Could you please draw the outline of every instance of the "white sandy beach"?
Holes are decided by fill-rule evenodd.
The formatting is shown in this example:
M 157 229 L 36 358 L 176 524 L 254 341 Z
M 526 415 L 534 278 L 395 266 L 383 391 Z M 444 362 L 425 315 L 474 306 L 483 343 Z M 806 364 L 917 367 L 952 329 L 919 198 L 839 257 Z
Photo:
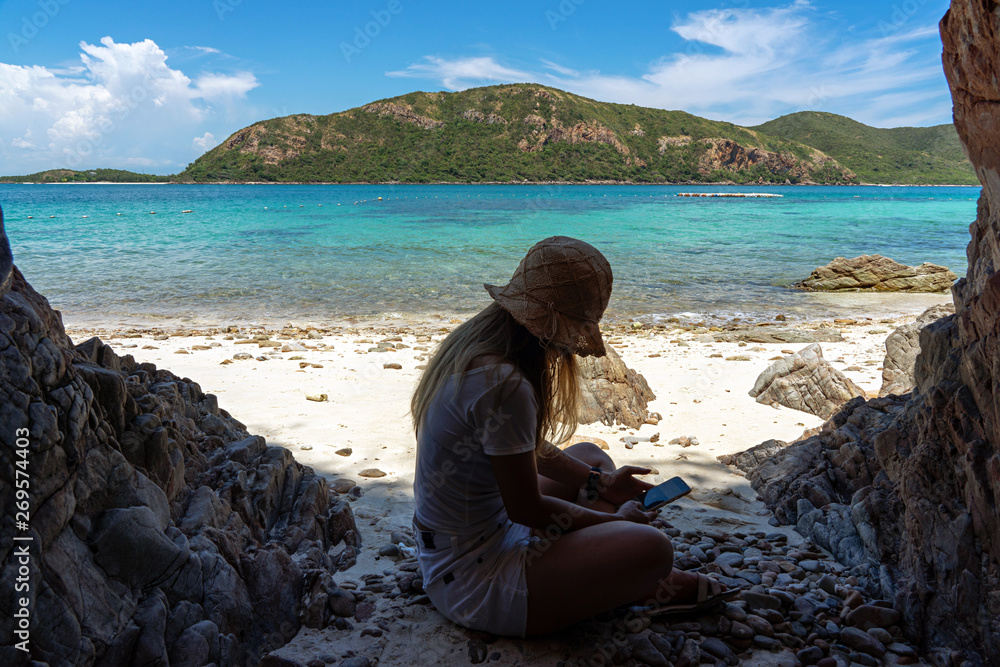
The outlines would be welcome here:
M 265 330 L 171 332 L 132 332 L 122 329 L 66 326 L 77 344 L 97 333 L 121 355 L 126 354 L 195 380 L 250 431 L 292 451 L 297 459 L 330 479 L 351 478 L 365 490 L 353 507 L 364 545 L 356 566 L 335 576 L 338 582 L 359 582 L 365 574 L 382 573 L 377 551 L 390 542 L 391 531 L 411 525 L 414 445 L 408 413 L 409 398 L 428 354 L 458 320 L 447 322 L 403 322 L 393 325 L 343 327 L 314 330 L 269 328 L 267 334 L 282 347 L 262 347 L 252 339 Z M 626 323 L 609 327 L 604 336 L 629 366 L 644 376 L 657 397 L 648 407 L 662 416 L 660 423 L 636 430 L 596 423 L 582 426 L 577 434 L 605 440 L 616 463 L 651 467 L 653 483 L 679 474 L 695 489 L 691 495 L 663 511 L 662 517 L 677 528 L 784 531 L 792 542 L 802 539 L 788 527 L 774 528 L 746 479 L 718 462 L 716 456 L 742 451 L 770 438 L 791 441 L 823 421 L 805 412 L 759 404 L 746 393 L 773 358 L 801 349 L 804 344 L 705 343 L 705 329 L 671 329 L 671 325 L 636 330 Z M 325 653 L 342 657 L 348 651 L 377 658 L 379 665 L 414 664 L 405 646 L 420 640 L 426 664 L 464 650 L 466 638 L 427 606 L 407 607 L 407 617 L 393 621 L 408 630 L 362 635 L 363 622 L 351 632 L 303 630 L 293 642 L 278 652 L 305 662 Z M 825 358 L 873 396 L 879 391 L 885 338 L 896 326 L 913 320 L 924 308 L 951 301 L 945 294 L 900 298 L 895 317 L 817 322 L 789 321 L 783 324 L 797 327 L 834 326 L 842 332 L 843 342 L 821 343 Z M 621 439 L 626 435 L 659 436 L 657 442 L 640 442 L 629 450 Z M 688 447 L 667 444 L 679 436 L 695 436 L 700 444 Z M 358 474 L 373 467 L 385 472 L 384 478 L 366 479 Z M 398 349 L 374 351 L 385 340 Z M 308 400 L 307 395 L 327 394 L 324 402 Z M 893 306 L 882 299 L 876 311 L 884 312 Z M 851 295 L 852 313 L 857 311 L 859 295 Z M 532 652 L 531 642 L 522 642 L 517 650 Z M 246 353 L 251 359 L 233 360 Z

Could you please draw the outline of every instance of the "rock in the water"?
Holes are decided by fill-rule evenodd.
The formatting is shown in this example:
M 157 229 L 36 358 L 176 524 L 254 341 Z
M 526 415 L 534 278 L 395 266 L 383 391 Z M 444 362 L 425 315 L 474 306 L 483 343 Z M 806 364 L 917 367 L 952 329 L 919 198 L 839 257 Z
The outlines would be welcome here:
M 338 507 L 324 479 L 295 461 L 290 452 L 251 435 L 195 383 L 113 351 L 96 337 L 76 347 L 65 333 L 60 316 L 8 263 L 7 244 L 0 228 L 0 463 L 11 472 L 23 451 L 30 462 L 31 610 L 30 657 L 39 664 L 169 664 L 256 665 L 266 653 L 288 642 L 304 623 L 321 626 L 328 622 L 332 539 L 327 527 Z M 0 528 L 0 599 L 13 602 L 19 562 L 12 545 L 19 532 L 12 520 Z M 13 639 L 16 619 L 7 612 L 0 617 L 0 635 Z M 0 476 L 0 498 L 13 498 L 12 475 Z M 2 646 L 0 662 L 13 664 L 12 647 Z
M 579 411 L 579 420 L 581 424 L 600 422 L 610 426 L 618 423 L 637 429 L 650 417 L 646 406 L 655 396 L 643 376 L 628 368 L 611 346 L 606 344 L 607 355 L 603 357 L 588 357 L 579 359 L 581 392 Z
M 956 275 L 945 267 L 927 263 L 914 267 L 904 265 L 879 255 L 863 255 L 850 259 L 838 257 L 828 264 L 814 270 L 808 278 L 792 285 L 797 288 L 814 291 L 880 291 L 903 292 L 942 292 L 948 290 L 957 279 Z
M 885 341 L 886 353 L 883 364 L 883 383 L 879 393 L 880 397 L 896 394 L 900 395 L 911 391 L 915 385 L 914 372 L 916 359 L 920 349 L 919 335 L 921 330 L 929 324 L 954 312 L 953 305 L 930 307 L 912 323 L 900 326 L 889 335 Z
M 826 419 L 830 417 L 845 403 L 852 398 L 864 395 L 864 391 L 826 361 L 822 355 L 820 344 L 811 344 L 798 352 L 775 362 L 759 376 L 749 394 L 759 402 L 768 405 L 774 403 L 811 413 Z

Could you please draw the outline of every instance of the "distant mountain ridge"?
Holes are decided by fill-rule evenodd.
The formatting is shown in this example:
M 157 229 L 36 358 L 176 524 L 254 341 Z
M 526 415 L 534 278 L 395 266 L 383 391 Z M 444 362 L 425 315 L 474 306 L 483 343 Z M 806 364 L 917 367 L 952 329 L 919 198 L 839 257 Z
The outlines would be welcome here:
M 160 183 L 171 182 L 175 177 L 170 176 L 152 175 L 117 169 L 94 169 L 86 170 L 53 169 L 22 176 L 14 176 L 0 177 L 0 183 L 96 183 L 100 182 L 119 183 Z
M 538 84 L 508 84 L 450 93 L 415 92 L 328 115 L 300 114 L 261 121 L 236 132 L 174 177 L 157 177 L 135 174 L 136 182 L 166 181 L 177 182 L 466 183 L 489 182 L 823 184 L 886 183 L 919 184 L 978 184 L 953 127 L 877 129 L 834 114 L 807 112 L 787 115 L 751 129 L 686 113 L 597 101 Z M 0 178 L 0 182 L 50 182 L 92 180 L 116 170 L 69 171 L 53 170 L 28 176 Z M 117 172 L 114 181 L 132 172 Z
M 784 116 L 750 129 L 788 140 L 805 143 L 837 158 L 838 162 L 856 173 L 862 182 L 873 183 L 928 184 L 979 184 L 973 168 L 964 152 L 956 130 L 951 124 L 928 127 L 907 127 L 883 129 L 868 126 L 846 117 L 830 113 L 807 111 Z

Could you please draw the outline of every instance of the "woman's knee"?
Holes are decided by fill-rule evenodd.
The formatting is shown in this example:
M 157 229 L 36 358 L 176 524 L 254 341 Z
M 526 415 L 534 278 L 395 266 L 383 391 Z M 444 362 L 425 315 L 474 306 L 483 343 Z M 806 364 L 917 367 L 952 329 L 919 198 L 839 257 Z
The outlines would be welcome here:
M 654 571 L 663 576 L 667 575 L 673 567 L 673 549 L 671 541 L 664 533 L 650 525 L 636 525 L 629 540 L 629 547 L 637 557 L 636 565 L 648 571 Z
M 612 471 L 614 468 L 614 464 L 610 456 L 596 444 L 591 442 L 580 442 L 566 448 L 565 452 L 577 459 L 585 462 L 591 465 L 606 468 L 609 463 Z

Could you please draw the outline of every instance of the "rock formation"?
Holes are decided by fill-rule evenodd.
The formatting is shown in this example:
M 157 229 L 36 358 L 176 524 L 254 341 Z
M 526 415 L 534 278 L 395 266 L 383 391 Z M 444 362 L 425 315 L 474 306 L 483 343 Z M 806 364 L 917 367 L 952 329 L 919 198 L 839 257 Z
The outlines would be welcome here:
M 920 350 L 919 333 L 928 324 L 954 312 L 954 308 L 950 306 L 933 306 L 920 315 L 915 322 L 903 325 L 894 330 L 885 341 L 886 353 L 883 363 L 883 383 L 879 393 L 880 397 L 896 394 L 905 394 L 913 389 L 915 381 L 914 375 L 915 361 Z
M 0 665 L 41 664 L 256 665 L 263 654 L 286 643 L 303 624 L 321 628 L 354 597 L 333 583 L 338 558 L 352 559 L 358 542 L 352 511 L 312 470 L 297 463 L 289 452 L 250 434 L 194 382 L 115 353 L 95 338 L 75 347 L 65 333 L 59 316 L 13 266 L 0 218 L 0 496 L 8 508 L 27 479 L 29 510 L 17 525 L 12 511 L 0 527 L 0 636 L 11 645 L 0 646 Z M 23 606 L 30 614 L 29 654 L 15 648 L 17 621 L 12 614 Z M 18 576 L 26 572 L 27 589 L 14 587 Z M 27 567 L 18 549 L 28 547 Z
M 958 277 L 945 267 L 927 263 L 914 267 L 901 264 L 880 255 L 863 255 L 849 259 L 839 256 L 825 266 L 816 268 L 806 280 L 795 283 L 793 287 L 811 291 L 880 291 L 903 292 L 942 292 L 948 290 Z
M 606 345 L 607 355 L 601 358 L 591 357 L 579 359 L 581 379 L 580 423 L 585 424 L 599 421 L 607 425 L 618 423 L 634 428 L 639 428 L 649 416 L 647 402 L 656 398 L 643 376 L 628 368 L 610 345 Z
M 850 181 L 856 178 L 853 172 L 842 167 L 832 158 L 813 148 L 811 160 L 806 161 L 787 151 L 775 152 L 756 147 L 748 148 L 730 139 L 720 138 L 706 138 L 701 141 L 707 148 L 706 152 L 700 156 L 698 169 L 701 174 L 706 175 L 721 169 L 736 172 L 747 170 L 754 167 L 763 168 L 774 174 L 783 174 L 797 182 L 811 182 L 811 174 L 829 165 L 843 171 L 844 179 Z M 665 149 L 664 139 L 669 142 L 670 138 L 663 138 L 660 145 L 662 154 Z
M 389 116 L 401 122 L 413 124 L 423 129 L 434 129 L 444 126 L 443 122 L 420 115 L 413 111 L 412 106 L 405 104 L 398 104 L 386 102 L 377 102 L 362 107 L 363 111 L 381 116 Z
M 783 521 L 797 523 L 799 530 L 849 563 L 867 564 L 870 582 L 901 614 L 900 622 L 924 650 L 935 650 L 938 664 L 1000 665 L 1000 348 L 1000 191 L 1000 32 L 1000 4 L 995 0 L 954 0 L 941 23 L 945 72 L 953 94 L 955 125 L 983 186 L 968 252 L 968 274 L 952 287 L 956 314 L 931 322 L 920 333 L 920 351 L 915 364 L 915 387 L 910 395 L 849 402 L 817 435 L 789 446 L 749 474 L 754 486 Z
M 864 391 L 822 357 L 822 349 L 818 343 L 813 343 L 796 353 L 780 359 L 767 368 L 757 379 L 753 388 L 749 393 L 759 404 L 777 404 L 811 413 L 826 419 L 833 415 L 842 405 L 852 398 L 864 395 Z

